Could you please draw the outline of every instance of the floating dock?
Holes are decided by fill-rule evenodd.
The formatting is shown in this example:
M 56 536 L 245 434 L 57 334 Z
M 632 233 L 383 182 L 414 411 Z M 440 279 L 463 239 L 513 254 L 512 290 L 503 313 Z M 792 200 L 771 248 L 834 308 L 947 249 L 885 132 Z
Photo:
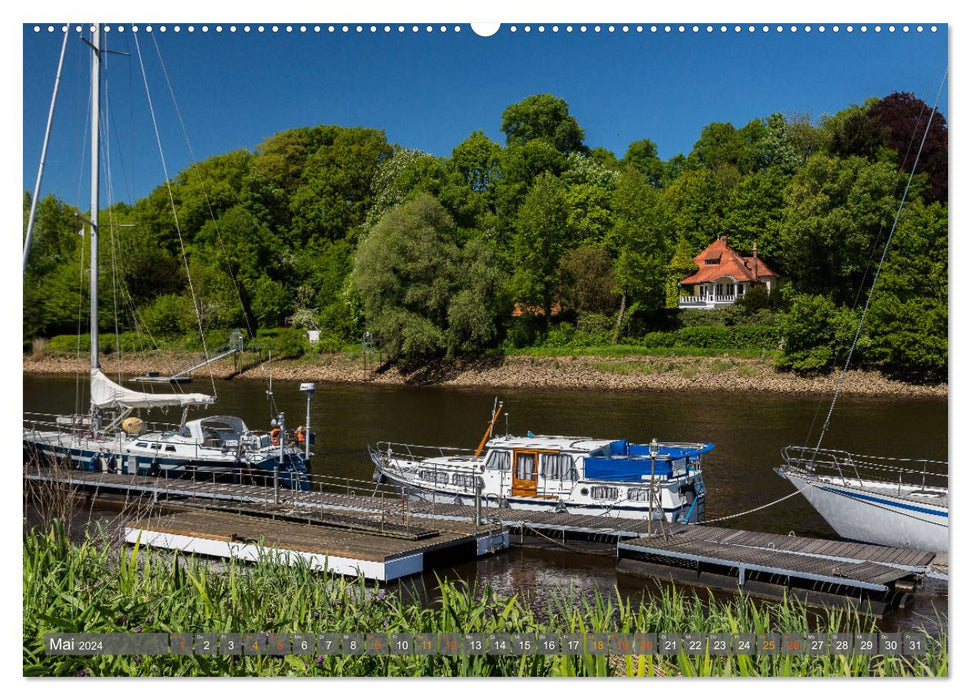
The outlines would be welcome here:
M 420 573 L 431 567 L 442 566 L 488 554 L 509 547 L 508 533 L 494 528 L 436 530 L 388 525 L 381 531 L 375 523 L 366 522 L 363 530 L 358 523 L 315 524 L 241 514 L 228 510 L 187 510 L 182 512 L 142 519 L 125 525 L 125 538 L 128 543 L 224 558 L 234 558 L 251 561 L 269 558 L 290 563 L 303 560 L 313 569 L 385 582 Z
M 695 585 L 733 590 L 741 589 L 760 597 L 779 598 L 786 596 L 798 598 L 808 605 L 839 606 L 851 603 L 868 608 L 867 613 L 878 617 L 909 604 L 919 576 L 929 572 L 937 555 L 920 551 L 841 541 L 781 535 L 699 525 L 664 527 L 654 526 L 658 531 L 649 536 L 618 543 L 618 571 Z
M 299 511 L 337 511 L 355 515 L 381 515 L 392 510 L 408 521 L 429 521 L 437 527 L 446 522 L 469 523 L 475 520 L 475 508 L 471 506 L 416 501 L 352 493 L 353 487 L 349 487 L 346 493 L 339 493 L 339 482 L 332 483 L 327 491 L 305 491 L 281 489 L 276 494 L 272 486 L 223 482 L 201 479 L 197 480 L 72 470 L 57 470 L 41 467 L 25 469 L 24 478 L 28 481 L 57 483 L 95 493 L 112 493 L 128 496 L 148 496 L 155 502 L 170 501 L 209 502 L 242 510 L 251 507 L 271 508 L 275 510 L 295 509 Z M 571 538 L 613 543 L 621 539 L 648 535 L 647 520 L 611 517 L 609 513 L 602 515 L 584 515 L 483 506 L 480 510 L 480 521 L 526 533 L 535 533 L 561 541 Z

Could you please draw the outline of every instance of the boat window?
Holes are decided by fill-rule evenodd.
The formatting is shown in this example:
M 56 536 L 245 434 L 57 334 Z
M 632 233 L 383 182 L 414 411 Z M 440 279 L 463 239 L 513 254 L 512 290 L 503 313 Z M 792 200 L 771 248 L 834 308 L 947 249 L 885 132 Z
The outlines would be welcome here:
M 510 454 L 508 451 L 498 450 L 490 453 L 486 463 L 486 468 L 493 470 L 498 470 L 507 471 L 510 467 Z
M 161 448 L 161 444 L 157 443 L 153 443 L 151 446 L 152 449 L 158 450 Z
M 519 480 L 525 480 L 536 481 L 536 464 L 535 455 L 530 453 L 518 453 L 516 461 L 516 469 L 515 478 Z
M 484 481 L 480 478 L 477 479 L 474 475 L 456 474 L 451 475 L 451 481 L 453 485 L 459 486 L 464 489 L 473 490 L 478 486 L 484 486 Z
M 426 481 L 431 481 L 438 484 L 449 484 L 449 474 L 444 472 L 438 472 L 427 470 L 421 470 L 419 473 L 419 479 Z
M 147 447 L 147 443 L 143 442 L 136 443 L 136 447 L 144 448 Z
M 576 470 L 574 469 L 572 456 L 568 454 L 541 454 L 541 474 L 548 480 L 576 480 Z
M 175 446 L 171 445 L 167 445 L 166 447 L 165 445 L 165 451 L 170 452 L 175 452 L 176 450 Z
M 618 490 L 616 487 L 598 486 L 593 486 L 591 489 L 591 497 L 595 500 L 616 500 L 618 497 Z
M 628 500 L 635 502 L 649 502 L 651 499 L 651 490 L 647 488 L 630 488 L 628 491 Z

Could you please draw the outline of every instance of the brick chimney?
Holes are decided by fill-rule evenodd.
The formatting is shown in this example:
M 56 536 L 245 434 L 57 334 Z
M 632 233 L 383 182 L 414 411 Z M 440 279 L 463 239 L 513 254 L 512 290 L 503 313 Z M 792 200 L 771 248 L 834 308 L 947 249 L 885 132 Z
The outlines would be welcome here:
M 753 274 L 757 282 L 758 280 L 758 269 L 757 246 L 757 242 L 753 242 L 753 256 L 752 254 L 753 262 Z

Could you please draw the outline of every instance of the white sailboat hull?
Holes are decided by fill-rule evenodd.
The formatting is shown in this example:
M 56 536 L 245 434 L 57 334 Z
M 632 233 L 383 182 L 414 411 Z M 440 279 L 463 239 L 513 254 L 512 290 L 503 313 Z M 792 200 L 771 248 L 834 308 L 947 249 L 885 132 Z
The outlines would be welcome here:
M 907 498 L 887 493 L 895 488 L 896 484 L 863 481 L 855 485 L 797 470 L 778 469 L 779 474 L 791 482 L 839 535 L 845 539 L 932 552 L 948 552 L 948 506 L 945 492 L 942 503 L 925 502 L 919 499 Z

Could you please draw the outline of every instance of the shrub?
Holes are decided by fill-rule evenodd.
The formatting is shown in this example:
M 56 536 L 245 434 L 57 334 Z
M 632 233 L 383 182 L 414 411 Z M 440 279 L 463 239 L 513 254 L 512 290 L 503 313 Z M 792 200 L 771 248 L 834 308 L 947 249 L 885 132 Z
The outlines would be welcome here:
M 263 329 L 257 332 L 256 344 L 262 351 L 271 351 L 275 357 L 300 357 L 310 349 L 309 341 L 304 330 L 292 328 L 277 328 L 275 329 Z
M 80 348 L 78 348 L 79 336 L 75 335 L 57 335 L 50 339 L 48 346 L 49 351 L 53 353 L 68 355 L 73 355 L 79 351 L 82 353 L 89 353 L 91 348 L 90 343 L 90 334 L 84 334 L 80 336 Z
M 647 333 L 643 339 L 643 345 L 648 348 L 666 348 L 674 346 L 677 338 L 675 332 L 668 332 L 656 331 Z
M 804 373 L 817 373 L 825 370 L 848 350 L 856 325 L 854 314 L 851 310 L 838 306 L 825 296 L 803 294 L 793 298 L 791 310 L 781 316 L 781 329 L 784 353 L 777 363 L 777 367 Z
M 676 346 L 684 347 L 730 349 L 734 347 L 734 341 L 731 328 L 723 326 L 692 326 L 677 331 L 677 339 Z
M 543 345 L 550 347 L 566 347 L 570 346 L 577 331 L 572 324 L 566 322 L 562 322 L 549 329 Z

